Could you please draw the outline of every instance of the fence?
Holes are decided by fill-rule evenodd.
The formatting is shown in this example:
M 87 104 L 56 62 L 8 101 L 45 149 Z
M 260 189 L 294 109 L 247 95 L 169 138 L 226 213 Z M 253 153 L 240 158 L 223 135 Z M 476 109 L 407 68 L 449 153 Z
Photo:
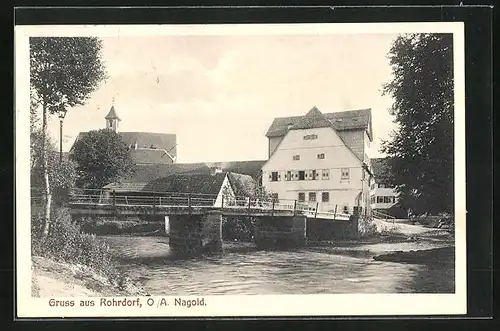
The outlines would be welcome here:
M 228 196 L 211 194 L 193 193 L 169 192 L 149 192 L 143 191 L 135 193 L 85 189 L 72 191 L 69 199 L 71 204 L 75 205 L 82 204 L 124 206 L 180 207 L 218 207 L 222 209 L 243 209 L 254 210 L 287 211 L 300 212 L 311 218 L 325 218 L 343 220 L 348 220 L 351 215 L 340 210 L 337 205 L 316 202 L 312 203 L 302 202 L 295 200 L 280 199 L 279 201 L 273 200 L 269 198 L 241 196 Z

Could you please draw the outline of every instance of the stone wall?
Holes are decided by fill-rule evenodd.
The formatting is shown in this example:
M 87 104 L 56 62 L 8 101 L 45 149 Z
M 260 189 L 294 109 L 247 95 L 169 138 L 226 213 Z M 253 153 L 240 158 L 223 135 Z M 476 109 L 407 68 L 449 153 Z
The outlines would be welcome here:
M 358 238 L 358 219 L 353 217 L 348 221 L 336 221 L 320 219 L 316 219 L 310 218 L 307 222 L 307 237 L 309 241 L 327 241 L 339 239 L 344 240 Z

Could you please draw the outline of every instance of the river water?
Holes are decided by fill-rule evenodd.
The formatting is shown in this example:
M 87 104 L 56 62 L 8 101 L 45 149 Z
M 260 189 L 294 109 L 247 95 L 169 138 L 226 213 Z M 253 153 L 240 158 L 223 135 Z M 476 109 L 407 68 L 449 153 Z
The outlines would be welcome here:
M 363 293 L 454 293 L 454 265 L 434 266 L 375 261 L 372 256 L 390 251 L 424 249 L 446 246 L 441 241 L 419 243 L 407 242 L 349 245 L 349 247 L 320 247 L 281 251 L 259 251 L 251 244 L 224 243 L 224 253 L 218 256 L 183 259 L 175 258 L 170 251 L 167 237 L 127 236 L 104 236 L 103 240 L 108 243 L 119 264 L 133 281 L 140 283 L 149 294 L 156 295 L 277 294 Z

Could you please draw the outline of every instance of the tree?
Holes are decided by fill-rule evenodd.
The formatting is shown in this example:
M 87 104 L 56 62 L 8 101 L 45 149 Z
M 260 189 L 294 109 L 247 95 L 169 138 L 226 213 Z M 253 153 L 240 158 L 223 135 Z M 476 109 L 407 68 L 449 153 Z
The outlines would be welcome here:
M 382 149 L 389 157 L 394 183 L 400 195 L 399 200 L 402 207 L 411 209 L 418 214 L 425 213 L 453 212 L 454 192 L 453 178 L 454 142 L 453 117 L 454 104 L 453 91 L 453 54 L 451 34 L 407 34 L 399 36 L 394 42 L 388 56 L 392 69 L 393 79 L 383 87 L 383 94 L 391 95 L 393 102 L 391 110 L 398 128 L 392 134 L 392 139 L 383 143 Z
M 133 172 L 134 168 L 134 164 L 128 147 L 117 133 L 109 129 L 102 129 L 88 132 L 80 139 L 75 142 L 71 157 L 77 164 L 77 170 L 78 182 L 82 184 L 85 188 L 90 188 L 99 189 L 108 184 L 117 181 Z
M 44 137 L 41 130 L 31 132 L 30 143 L 30 162 L 32 195 L 37 197 L 43 193 L 44 182 L 43 165 L 43 159 L 41 153 L 41 146 L 45 144 L 47 151 L 49 181 L 54 201 L 59 204 L 64 202 L 68 195 L 69 190 L 73 188 L 75 184 L 76 174 L 76 167 L 75 163 L 67 158 L 63 158 L 62 164 L 60 163 L 59 156 L 59 152 L 54 143 L 48 137 Z
M 99 84 L 105 77 L 105 69 L 101 57 L 101 41 L 96 38 L 80 37 L 30 37 L 30 82 L 31 108 L 42 108 L 42 136 L 47 137 L 47 116 L 72 107 L 85 104 L 91 94 L 98 88 Z M 50 215 L 52 196 L 50 186 L 47 149 L 44 138 L 42 139 L 41 154 L 44 183 L 44 196 L 45 204 L 43 238 L 48 235 L 50 224 Z

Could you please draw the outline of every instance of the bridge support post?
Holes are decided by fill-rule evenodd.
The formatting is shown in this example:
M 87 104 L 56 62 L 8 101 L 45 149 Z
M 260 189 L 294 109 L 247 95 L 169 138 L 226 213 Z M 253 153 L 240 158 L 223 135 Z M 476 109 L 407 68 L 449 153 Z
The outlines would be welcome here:
M 294 216 L 271 216 L 259 217 L 257 220 L 254 235 L 255 245 L 260 249 L 287 247 L 300 247 L 307 244 L 307 217 L 304 215 L 298 215 Z
M 314 219 L 312 218 L 308 220 L 307 237 L 309 241 L 323 241 L 346 240 L 357 238 L 358 234 L 358 217 L 352 214 L 349 220 L 335 220 L 318 218 Z
M 217 253 L 222 251 L 222 212 L 218 211 L 211 211 L 202 216 L 201 233 L 201 244 L 203 252 L 212 253 Z
M 175 254 L 186 255 L 198 255 L 204 253 L 216 253 L 222 251 L 222 213 L 219 211 L 211 211 L 201 215 L 174 215 L 168 216 L 169 230 L 169 245 L 171 249 Z

